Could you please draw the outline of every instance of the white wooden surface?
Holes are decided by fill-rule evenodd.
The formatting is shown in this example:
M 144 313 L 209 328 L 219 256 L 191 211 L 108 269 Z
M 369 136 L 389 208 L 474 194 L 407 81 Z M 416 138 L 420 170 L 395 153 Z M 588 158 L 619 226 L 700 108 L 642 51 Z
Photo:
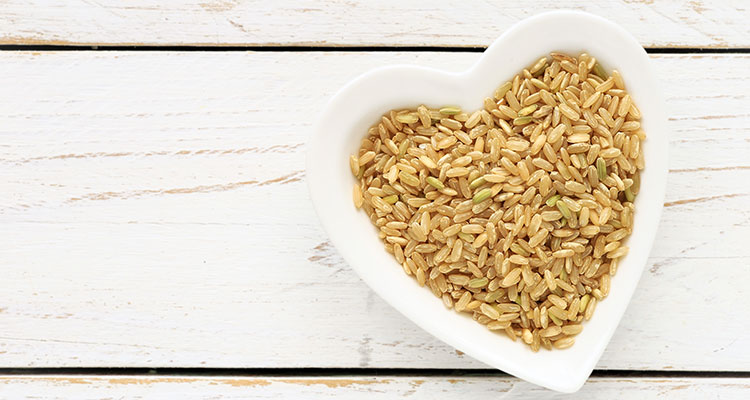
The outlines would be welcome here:
M 539 12 L 563 8 L 585 10 L 614 20 L 636 36 L 643 45 L 653 47 L 750 47 L 750 8 L 745 0 L 604 0 L 585 2 L 570 0 L 493 0 L 489 1 L 419 0 L 301 0 L 283 1 L 196 0 L 178 1 L 148 0 L 68 0 L 61 2 L 42 0 L 5 0 L 0 3 L 3 17 L 0 21 L 0 44 L 104 45 L 196 45 L 389 46 L 486 46 L 516 21 Z
M 0 254 L 2 297 L 0 301 L 0 365 L 4 367 L 280 367 L 485 368 L 416 328 L 369 291 L 328 244 L 308 201 L 303 169 L 308 128 L 324 101 L 347 80 L 377 65 L 413 63 L 458 70 L 468 67 L 480 55 L 471 53 L 139 52 L 1 52 L 0 57 Z M 750 226 L 750 163 L 746 160 L 750 144 L 750 55 L 661 55 L 652 57 L 670 106 L 670 172 L 666 206 L 650 264 L 623 322 L 599 364 L 599 369 L 750 371 L 750 333 L 737 311 L 750 308 L 747 290 Z
M 329 245 L 308 202 L 304 173 L 304 152 L 309 127 L 324 102 L 346 81 L 371 68 L 396 62 L 464 70 L 480 56 L 476 53 L 342 52 L 62 52 L 0 51 L 0 368 L 31 368 L 26 376 L 0 375 L 0 399 L 175 398 L 411 398 L 559 398 L 556 394 L 509 377 L 420 376 L 419 368 L 477 369 L 486 367 L 420 331 L 369 291 Z M 670 173 L 664 215 L 648 267 L 626 316 L 597 368 L 640 371 L 633 377 L 593 377 L 574 398 L 745 398 L 750 388 L 750 334 L 742 311 L 750 308 L 745 282 L 750 278 L 750 160 L 750 54 L 683 55 L 653 55 L 656 71 L 662 78 L 670 114 Z M 331 47 L 485 46 L 516 21 L 539 12 L 561 8 L 580 9 L 608 17 L 630 31 L 646 47 L 689 48 L 750 48 L 750 8 L 745 0 L 606 0 L 583 3 L 570 0 L 503 1 L 329 0 L 252 1 L 220 0 L 155 1 L 77 0 L 0 0 L 0 45 L 291 46 Z M 279 376 L 274 377 L 37 375 L 35 367 L 415 368 L 413 376 Z M 679 377 L 683 371 L 735 371 L 728 375 Z M 676 372 L 668 377 L 648 377 L 656 371 Z
M 392 376 L 366 377 L 353 376 L 304 378 L 296 377 L 227 377 L 223 378 L 201 377 L 88 376 L 0 376 L 1 398 L 14 399 L 76 399 L 80 400 L 110 398 L 145 399 L 266 399 L 365 399 L 369 400 L 459 398 L 482 400 L 500 398 L 505 400 L 528 399 L 542 400 L 559 399 L 641 399 L 682 400 L 691 398 L 702 399 L 745 399 L 750 386 L 750 379 L 732 378 L 591 378 L 581 391 L 575 394 L 563 395 L 512 378 L 500 377 L 396 377 Z

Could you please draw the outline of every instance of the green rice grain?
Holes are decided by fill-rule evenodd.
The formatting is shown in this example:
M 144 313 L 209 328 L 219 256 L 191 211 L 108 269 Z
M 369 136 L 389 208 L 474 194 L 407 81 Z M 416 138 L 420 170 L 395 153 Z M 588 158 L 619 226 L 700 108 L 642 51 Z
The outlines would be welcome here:
M 607 170 L 606 163 L 603 158 L 598 158 L 596 161 L 596 166 L 599 180 L 603 180 L 605 179 L 607 175 Z
M 604 80 L 608 79 L 608 75 L 606 71 L 601 65 L 601 64 L 597 62 L 594 66 L 593 69 L 593 73 L 598 76 Z
M 431 176 L 426 178 L 426 182 L 430 185 L 434 187 L 439 190 L 443 190 L 445 187 L 443 183 L 438 179 L 434 177 Z
M 546 205 L 551 207 L 555 205 L 561 197 L 560 195 L 555 195 L 546 200 Z
M 469 188 L 473 190 L 485 184 L 486 182 L 485 178 L 484 177 L 480 177 L 475 179 L 470 183 Z
M 513 124 L 517 126 L 525 125 L 530 123 L 531 122 L 533 118 L 530 116 L 520 116 L 522 117 L 518 117 L 513 120 Z
M 567 206 L 563 201 L 557 201 L 555 204 L 563 216 L 566 220 L 570 220 L 572 216 L 570 211 Z
M 627 201 L 632 202 L 634 201 L 635 197 L 635 196 L 631 190 L 631 188 L 627 188 L 626 190 L 625 188 L 625 196 Z
M 485 200 L 492 196 L 492 190 L 489 188 L 485 188 L 476 193 L 473 198 L 473 203 L 476 204 L 480 203 Z
M 383 198 L 384 201 L 389 204 L 395 204 L 398 200 L 399 199 L 398 195 L 396 195 L 395 194 Z

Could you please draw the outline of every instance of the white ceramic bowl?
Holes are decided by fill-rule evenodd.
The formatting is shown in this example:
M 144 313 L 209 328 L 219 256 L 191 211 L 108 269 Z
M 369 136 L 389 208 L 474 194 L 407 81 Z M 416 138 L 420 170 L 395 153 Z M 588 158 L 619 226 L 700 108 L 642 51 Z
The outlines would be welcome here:
M 436 69 L 412 66 L 395 66 L 376 69 L 357 78 L 341 89 L 326 106 L 315 126 L 309 145 L 307 164 L 307 177 L 312 199 L 323 226 L 336 248 L 367 284 L 387 302 L 426 331 L 477 360 L 531 382 L 562 392 L 574 392 L 581 387 L 595 366 L 619 322 L 630 300 L 643 270 L 656 233 L 664 197 L 667 168 L 667 140 L 666 119 L 662 97 L 647 54 L 635 39 L 620 27 L 600 17 L 580 12 L 557 11 L 538 15 L 519 22 L 496 40 L 473 67 L 463 73 L 448 73 Z M 456 104 L 466 110 L 480 109 L 484 98 L 491 95 L 496 87 L 513 77 L 520 70 L 551 51 L 560 51 L 576 54 L 584 50 L 597 58 L 607 70 L 618 69 L 623 75 L 627 88 L 643 113 L 642 125 L 648 136 L 643 148 L 646 160 L 640 192 L 637 198 L 633 233 L 628 242 L 631 251 L 622 261 L 615 277 L 609 297 L 599 304 L 592 320 L 586 323 L 574 346 L 568 350 L 532 352 L 524 343 L 512 341 L 502 334 L 493 333 L 467 316 L 448 310 L 428 289 L 419 287 L 414 279 L 405 275 L 393 257 L 385 251 L 376 231 L 364 213 L 355 209 L 352 202 L 352 188 L 355 182 L 348 165 L 348 156 L 356 152 L 369 127 L 390 109 L 412 107 L 423 104 L 433 107 Z

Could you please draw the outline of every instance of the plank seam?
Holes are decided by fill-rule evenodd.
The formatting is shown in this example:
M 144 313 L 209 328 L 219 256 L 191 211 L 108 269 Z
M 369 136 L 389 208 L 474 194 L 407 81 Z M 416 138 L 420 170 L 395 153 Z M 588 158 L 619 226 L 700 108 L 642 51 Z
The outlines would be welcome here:
M 97 367 L 91 368 L 66 367 L 62 368 L 0 368 L 0 375 L 36 375 L 40 376 L 51 375 L 97 375 L 104 376 L 121 375 L 144 376 L 200 376 L 223 377 L 313 377 L 365 376 L 429 377 L 507 377 L 511 376 L 499 370 L 489 369 L 435 369 L 383 368 L 137 368 L 125 367 L 101 368 Z M 595 370 L 590 377 L 606 378 L 750 378 L 750 371 L 709 371 L 689 370 L 675 371 L 653 370 Z
M 458 47 L 426 46 L 237 46 L 233 45 L 223 46 L 209 45 L 205 46 L 153 45 L 51 45 L 0 44 L 0 51 L 138 51 L 149 52 L 172 51 L 195 52 L 327 52 L 439 52 L 478 53 L 483 52 L 488 47 Z M 650 54 L 750 54 L 750 48 L 710 48 L 692 47 L 678 48 L 656 47 L 646 47 L 646 52 Z

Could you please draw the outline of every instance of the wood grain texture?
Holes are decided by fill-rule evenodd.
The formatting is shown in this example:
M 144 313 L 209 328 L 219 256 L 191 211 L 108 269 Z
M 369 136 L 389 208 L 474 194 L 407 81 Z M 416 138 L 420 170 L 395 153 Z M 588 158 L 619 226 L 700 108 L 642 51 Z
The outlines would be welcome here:
M 515 22 L 540 12 L 561 9 L 585 10 L 611 19 L 620 24 L 647 47 L 750 47 L 750 9 L 744 0 L 671 0 L 663 1 L 641 0 L 604 0 L 593 2 L 562 0 L 511 1 L 503 0 L 457 2 L 448 0 L 429 1 L 405 0 L 368 1 L 360 0 L 301 0 L 283 1 L 191 0 L 176 2 L 153 0 L 136 0 L 124 2 L 113 0 L 69 0 L 65 2 L 52 2 L 41 0 L 5 0 L 0 2 L 0 44 L 96 45 L 193 45 L 290 46 L 486 46 Z
M 326 240 L 309 203 L 303 169 L 308 128 L 325 101 L 349 79 L 373 67 L 394 63 L 415 63 L 462 71 L 478 58 L 479 54 L 419 53 L 256 53 L 0 52 L 0 271 L 0 367 L 82 366 L 265 367 L 486 368 L 426 334 L 381 301 L 357 278 Z M 750 335 L 735 311 L 750 308 L 747 293 L 750 226 L 750 166 L 747 156 L 750 146 L 750 55 L 663 55 L 653 57 L 655 69 L 663 80 L 670 116 L 670 173 L 664 215 L 648 267 L 634 300 L 597 368 L 622 369 L 750 371 Z
M 1 398 L 49 400 L 54 399 L 79 399 L 124 398 L 135 399 L 176 398 L 187 400 L 194 399 L 268 399 L 285 398 L 324 399 L 340 398 L 372 400 L 401 398 L 408 399 L 430 399 L 451 397 L 460 392 L 461 397 L 480 400 L 501 398 L 505 400 L 526 399 L 532 398 L 537 400 L 590 398 L 597 399 L 721 399 L 744 398 L 750 388 L 750 378 L 591 378 L 578 393 L 562 395 L 510 377 L 404 377 L 390 376 L 368 377 L 354 376 L 332 377 L 180 377 L 108 376 L 0 376 L 0 385 L 3 389 Z

